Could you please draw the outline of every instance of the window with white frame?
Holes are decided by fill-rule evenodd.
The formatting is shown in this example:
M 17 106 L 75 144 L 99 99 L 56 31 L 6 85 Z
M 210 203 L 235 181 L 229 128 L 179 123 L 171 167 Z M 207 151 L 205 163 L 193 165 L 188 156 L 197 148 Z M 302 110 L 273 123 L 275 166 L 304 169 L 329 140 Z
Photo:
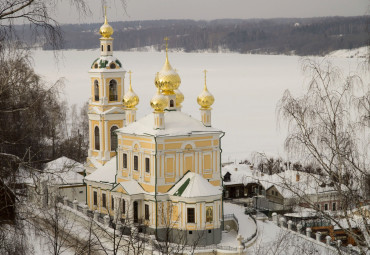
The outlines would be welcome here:
M 195 208 L 187 208 L 187 223 L 195 223 Z
M 138 156 L 136 155 L 134 155 L 134 170 L 138 171 Z

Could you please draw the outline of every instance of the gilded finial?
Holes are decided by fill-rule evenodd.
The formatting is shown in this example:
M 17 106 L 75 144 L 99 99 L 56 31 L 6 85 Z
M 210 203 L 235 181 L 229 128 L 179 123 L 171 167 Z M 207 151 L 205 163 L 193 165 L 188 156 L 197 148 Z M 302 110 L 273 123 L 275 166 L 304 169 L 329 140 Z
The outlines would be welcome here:
M 102 36 L 102 37 L 106 38 L 110 38 L 111 36 L 114 32 L 113 28 L 108 24 L 107 17 L 107 6 L 104 6 L 104 11 L 105 21 L 103 25 L 101 27 L 99 31 L 99 32 Z
M 166 42 L 166 57 L 168 60 L 168 42 L 169 38 L 167 37 L 164 38 L 164 39 Z
M 131 78 L 132 71 L 130 69 L 129 71 L 128 74 L 129 72 L 129 77 L 130 85 L 129 90 L 132 91 Z
M 105 24 L 109 23 L 107 21 L 107 14 L 106 9 L 107 11 L 107 6 L 104 6 L 104 12 L 105 20 Z
M 174 90 L 176 90 L 180 85 L 181 81 L 180 77 L 176 71 L 174 70 L 170 64 L 168 57 L 168 42 L 169 38 L 165 37 L 164 39 L 166 43 L 166 59 L 164 64 L 160 72 L 157 73 L 155 77 L 155 84 L 158 89 L 159 86 L 163 94 L 167 95 L 171 95 L 175 94 Z
M 201 94 L 197 97 L 197 101 L 198 103 L 201 107 L 201 109 L 211 109 L 211 106 L 214 102 L 214 98 L 212 94 L 208 91 L 206 83 L 206 76 L 207 70 L 204 70 L 204 89 Z
M 168 104 L 168 98 L 165 96 L 161 94 L 161 92 L 160 87 L 157 87 L 157 92 L 151 100 L 150 103 L 151 107 L 153 108 L 155 112 L 163 112 L 165 108 Z
M 123 105 L 128 109 L 135 109 L 135 107 L 139 102 L 139 98 L 133 90 L 132 88 L 131 79 L 131 74 L 132 74 L 131 70 L 128 72 L 129 74 L 130 83 L 128 92 L 126 93 L 123 99 Z
M 206 73 L 207 75 L 207 71 L 205 68 L 204 73 L 204 88 L 207 89 L 206 81 L 207 77 Z

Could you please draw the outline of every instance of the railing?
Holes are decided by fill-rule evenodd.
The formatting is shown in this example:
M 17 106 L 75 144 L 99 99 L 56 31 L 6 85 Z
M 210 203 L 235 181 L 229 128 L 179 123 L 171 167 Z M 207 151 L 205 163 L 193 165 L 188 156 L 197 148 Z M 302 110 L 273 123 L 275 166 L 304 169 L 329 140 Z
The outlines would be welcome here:
M 79 212 L 83 212 L 83 208 L 79 205 L 77 205 L 77 209 Z
M 237 247 L 227 246 L 216 244 L 212 245 L 197 245 L 194 250 L 215 250 L 215 249 L 231 251 L 237 251 L 238 249 Z M 67 206 L 73 209 L 73 204 L 70 200 L 64 201 L 62 197 L 57 197 L 57 201 L 61 203 L 66 202 Z M 238 222 L 238 218 L 233 214 L 226 214 L 225 216 L 224 214 L 224 219 L 233 219 L 237 224 Z M 104 214 L 99 214 L 97 218 L 99 223 L 104 224 Z M 88 209 L 86 211 L 86 215 L 90 218 L 94 218 L 94 212 Z M 149 238 L 145 237 L 138 236 L 137 238 L 141 240 L 142 241 L 149 242 Z M 125 235 L 126 234 L 130 232 L 124 231 L 127 227 L 122 225 L 121 229 L 121 233 Z M 185 245 L 184 250 L 189 251 L 193 250 L 195 248 L 192 246 L 186 246 Z M 155 247 L 160 248 L 160 243 L 156 241 L 153 244 Z M 83 212 L 83 208 L 79 205 L 77 205 L 77 210 Z M 135 222 L 135 225 L 139 225 L 143 222 L 140 218 L 136 224 Z M 109 225 L 111 228 L 115 228 L 116 226 L 114 223 L 113 225 L 111 221 Z M 256 233 L 250 238 L 251 240 L 256 234 Z M 255 221 L 254 217 L 253 220 Z
M 239 225 L 238 218 L 233 214 L 225 214 L 224 216 L 224 220 L 229 219 L 234 219 Z
M 243 243 L 243 244 L 245 248 L 245 244 L 253 239 L 257 234 L 257 222 L 255 218 L 252 214 L 248 214 L 252 219 L 254 222 L 256 226 L 256 229 L 253 235 L 244 240 Z
M 213 245 L 209 245 L 205 246 L 197 245 L 196 247 L 190 246 L 185 246 L 184 249 L 185 250 L 187 251 L 195 249 L 196 250 L 213 250 L 217 249 L 221 250 L 236 251 L 237 249 L 236 247 L 220 245 L 219 244 L 215 245 L 217 244 Z
M 87 215 L 89 218 L 93 218 L 94 213 L 92 212 L 94 211 L 88 210 L 87 211 Z

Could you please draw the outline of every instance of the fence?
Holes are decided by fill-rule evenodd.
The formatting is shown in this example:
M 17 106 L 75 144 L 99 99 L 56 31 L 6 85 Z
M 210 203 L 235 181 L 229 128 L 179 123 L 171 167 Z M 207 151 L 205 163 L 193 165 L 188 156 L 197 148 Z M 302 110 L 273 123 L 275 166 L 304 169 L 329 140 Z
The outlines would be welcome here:
M 57 201 L 73 209 L 77 208 L 77 211 L 83 213 L 88 217 L 98 221 L 100 223 L 110 228 L 117 228 L 116 224 L 113 223 L 110 218 L 108 224 L 104 217 L 106 215 L 98 213 L 83 207 L 77 204 L 74 208 L 75 200 L 74 202 L 64 199 L 60 197 L 57 197 Z M 234 251 L 238 251 L 237 247 L 228 246 L 217 244 L 212 245 L 207 245 L 205 246 L 197 245 L 194 250 L 217 250 Z M 133 230 L 129 227 L 123 225 L 118 228 L 123 235 L 129 235 Z M 237 217 L 233 214 L 226 214 L 223 219 L 231 219 L 235 221 L 239 226 L 239 221 Z M 143 236 L 137 236 L 138 240 L 146 242 L 150 242 L 150 238 Z M 193 251 L 194 247 L 190 245 L 184 245 L 184 251 Z M 156 240 L 153 240 L 153 246 L 159 248 L 161 243 Z M 250 237 L 242 243 L 244 245 L 245 242 L 247 242 L 255 237 L 257 233 L 257 229 L 253 236 Z M 257 221 L 252 217 L 255 223 Z M 139 224 L 143 222 L 140 219 Z
M 350 254 L 356 254 L 354 255 L 361 254 L 356 250 L 352 248 L 354 247 L 349 246 L 345 247 L 340 240 L 333 241 L 330 235 L 323 236 L 320 232 L 313 233 L 311 228 L 308 226 L 328 226 L 330 225 L 328 221 L 324 219 L 320 220 L 311 220 L 307 221 L 304 225 L 299 222 L 296 224 L 290 220 L 287 223 L 285 217 L 280 217 L 274 212 L 272 216 L 274 223 L 283 228 L 286 228 L 291 231 L 296 232 L 297 235 L 301 237 L 316 243 L 329 248 L 333 248 L 337 249 L 338 248 L 344 252 Z M 321 241 L 325 240 L 325 242 Z
M 248 214 L 252 219 L 254 222 L 256 226 L 256 229 L 253 235 L 249 237 L 245 240 L 243 242 L 244 247 L 246 243 L 250 241 L 254 238 L 256 237 L 257 233 L 257 228 L 258 230 L 257 226 L 257 222 L 255 218 L 252 214 Z

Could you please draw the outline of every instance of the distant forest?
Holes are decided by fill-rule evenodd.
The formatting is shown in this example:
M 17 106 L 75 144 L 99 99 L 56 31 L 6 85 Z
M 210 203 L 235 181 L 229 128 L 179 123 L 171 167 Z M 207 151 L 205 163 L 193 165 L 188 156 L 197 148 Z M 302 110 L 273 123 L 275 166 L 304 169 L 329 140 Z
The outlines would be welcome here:
M 356 17 L 295 18 L 265 19 L 251 19 L 247 20 L 227 19 L 208 21 L 180 20 L 134 21 L 126 22 L 110 22 L 114 29 L 114 50 L 144 50 L 147 46 L 159 51 L 165 47 L 163 39 L 166 35 L 170 39 L 169 48 L 181 49 L 186 52 L 207 51 L 217 52 L 226 50 L 239 53 L 272 54 L 319 55 L 323 55 L 333 50 L 358 48 L 369 44 L 370 37 L 369 20 L 370 16 L 360 16 Z M 98 32 L 101 24 L 70 24 L 61 26 L 65 41 L 62 49 L 96 49 L 99 36 Z M 29 42 L 29 34 L 37 32 L 32 29 L 19 26 L 17 30 L 22 40 Z M 44 49 L 51 49 L 50 45 L 45 44 L 40 36 L 37 42 L 31 42 L 35 46 L 40 46 Z

